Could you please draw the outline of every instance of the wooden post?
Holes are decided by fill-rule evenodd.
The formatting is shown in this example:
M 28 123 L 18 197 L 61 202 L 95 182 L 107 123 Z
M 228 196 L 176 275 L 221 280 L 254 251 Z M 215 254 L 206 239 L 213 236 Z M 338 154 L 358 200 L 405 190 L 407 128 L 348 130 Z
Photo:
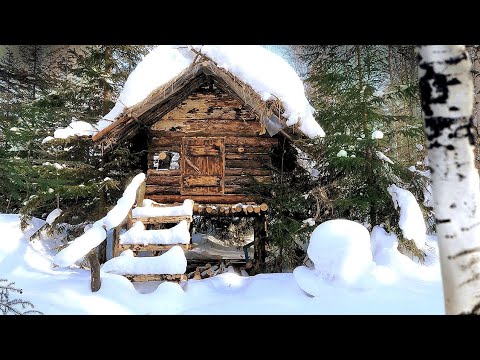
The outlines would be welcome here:
M 132 209 L 131 208 L 127 216 L 127 221 L 126 226 L 127 224 L 127 230 L 131 228 L 133 225 L 132 213 Z
M 101 264 L 105 263 L 107 258 L 106 251 L 107 253 L 107 242 L 105 239 L 105 241 L 101 243 L 98 247 L 98 259 L 100 263 Z
M 266 230 L 266 217 L 264 216 L 254 217 L 254 257 L 256 261 L 256 265 L 259 272 L 265 272 L 265 266 L 266 250 L 265 246 L 267 233 Z
M 112 249 L 112 257 L 117 257 L 119 254 L 119 240 L 120 232 L 122 225 L 121 223 L 120 225 L 114 228 L 113 236 Z
M 144 195 L 145 197 L 146 183 L 146 179 L 145 182 L 144 180 L 138 189 L 137 188 L 136 205 L 137 207 L 141 207 L 143 205 Z
M 97 247 L 93 249 L 87 254 L 87 259 L 90 265 L 91 273 L 91 292 L 95 292 L 99 290 L 101 286 L 100 269 L 100 263 L 99 263 L 97 251 L 98 251 L 98 247 Z

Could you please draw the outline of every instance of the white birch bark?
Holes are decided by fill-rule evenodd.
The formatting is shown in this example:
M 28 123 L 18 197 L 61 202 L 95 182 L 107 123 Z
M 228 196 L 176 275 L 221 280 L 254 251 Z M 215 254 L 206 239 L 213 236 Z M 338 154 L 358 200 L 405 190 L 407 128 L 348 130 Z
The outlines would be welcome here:
M 417 51 L 422 108 L 425 122 L 425 130 L 429 145 L 428 158 L 432 174 L 433 201 L 437 227 L 446 313 L 451 314 L 473 313 L 480 314 L 480 191 L 479 176 L 474 164 L 474 142 L 472 118 L 473 102 L 473 83 L 470 71 L 471 63 L 464 46 L 460 45 L 418 46 Z

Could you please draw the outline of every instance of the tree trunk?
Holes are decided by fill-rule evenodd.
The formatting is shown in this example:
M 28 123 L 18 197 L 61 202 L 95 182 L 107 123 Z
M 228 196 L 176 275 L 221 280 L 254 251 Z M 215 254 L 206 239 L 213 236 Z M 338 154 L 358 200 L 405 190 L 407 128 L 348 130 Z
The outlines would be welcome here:
M 258 272 L 264 272 L 265 270 L 266 249 L 265 246 L 267 233 L 266 232 L 266 220 L 264 216 L 254 218 L 254 257 L 256 261 L 256 265 Z
M 425 123 L 425 131 L 428 142 L 428 159 L 432 174 L 432 191 L 440 255 L 446 314 L 480 314 L 480 202 L 479 175 L 474 166 L 474 141 L 472 116 L 473 96 L 473 84 L 470 72 L 471 64 L 464 45 L 438 45 L 436 46 L 419 46 L 417 56 L 422 106 Z
M 109 83 L 105 82 L 103 92 L 103 115 L 106 115 L 111 110 L 112 92 L 111 87 Z M 113 67 L 112 54 L 112 47 L 106 44 L 104 53 L 105 67 L 105 71 L 109 78 L 111 77 Z

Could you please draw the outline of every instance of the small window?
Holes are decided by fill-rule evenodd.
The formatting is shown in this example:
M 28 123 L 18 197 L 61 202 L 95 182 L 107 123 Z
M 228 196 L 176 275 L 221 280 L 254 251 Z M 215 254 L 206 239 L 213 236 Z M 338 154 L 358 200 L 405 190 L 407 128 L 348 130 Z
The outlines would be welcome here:
M 168 151 L 162 151 L 164 152 L 155 153 L 153 157 L 153 168 L 156 170 L 175 170 L 180 168 L 179 162 L 180 160 L 180 155 L 178 152 Z

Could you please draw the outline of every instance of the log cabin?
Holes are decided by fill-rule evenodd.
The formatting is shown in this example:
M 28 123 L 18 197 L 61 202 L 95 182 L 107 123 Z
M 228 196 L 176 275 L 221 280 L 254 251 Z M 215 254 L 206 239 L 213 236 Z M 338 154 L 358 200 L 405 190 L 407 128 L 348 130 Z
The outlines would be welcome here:
M 308 119 L 302 119 L 299 114 L 294 121 L 286 115 L 284 99 L 275 96 L 274 91 L 266 100 L 264 95 L 251 86 L 255 81 L 255 70 L 249 75 L 233 73 L 217 62 L 213 52 L 203 52 L 201 48 L 192 46 L 187 48 L 193 56 L 191 63 L 155 88 L 130 107 L 120 103 L 120 111 L 114 109 L 112 116 L 106 116 L 108 124 L 92 135 L 92 139 L 106 153 L 122 142 L 133 142 L 137 150 L 145 150 L 143 170 L 147 174 L 144 198 L 163 204 L 178 204 L 189 198 L 194 201 L 194 215 L 211 216 L 255 216 L 254 228 L 255 258 L 262 263 L 266 257 L 264 245 L 267 234 L 265 214 L 268 210 L 268 204 L 258 197 L 254 198 L 246 190 L 248 186 L 257 183 L 267 183 L 272 182 L 273 157 L 280 139 L 290 140 L 295 137 L 313 136 L 323 136 L 323 131 L 310 113 Z M 263 60 L 265 72 L 273 72 L 279 78 L 285 75 L 271 63 L 272 70 Z M 284 59 L 275 60 L 289 71 L 299 78 Z M 300 80 L 301 100 L 309 106 Z M 261 55 L 269 51 L 263 49 L 255 49 Z

